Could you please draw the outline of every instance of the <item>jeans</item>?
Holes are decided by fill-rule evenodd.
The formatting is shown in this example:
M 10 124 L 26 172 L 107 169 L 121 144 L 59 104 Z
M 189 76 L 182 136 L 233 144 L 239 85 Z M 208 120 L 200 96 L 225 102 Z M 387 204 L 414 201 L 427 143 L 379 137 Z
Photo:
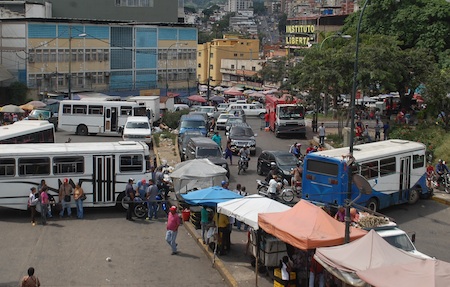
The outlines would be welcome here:
M 45 225 L 47 221 L 47 220 L 46 216 L 47 217 L 49 205 L 47 204 L 41 204 L 41 220 L 43 225 Z
M 318 287 L 324 287 L 325 285 L 324 275 L 323 273 L 319 273 L 318 275 L 319 279 L 318 278 L 319 283 Z M 315 273 L 311 272 L 310 271 L 309 282 L 309 287 L 313 287 L 315 286 L 314 281 L 315 283 Z
M 156 220 L 157 218 L 157 211 L 158 203 L 154 201 L 149 201 L 147 202 L 148 206 L 148 217 L 150 220 L 153 216 Z
M 84 215 L 83 210 L 83 201 L 80 199 L 76 200 L 75 200 L 77 212 L 77 218 L 82 219 Z
M 67 209 L 67 214 L 70 218 L 71 214 L 70 202 L 66 202 L 64 199 L 61 201 L 62 207 L 62 208 L 59 214 L 59 215 L 61 218 L 64 214 L 64 210 Z
M 207 242 L 207 237 L 206 237 L 208 222 L 201 222 L 201 229 L 202 239 L 204 243 Z
M 170 246 L 171 246 L 172 252 L 177 252 L 177 245 L 176 243 L 177 231 L 167 230 L 165 239 Z

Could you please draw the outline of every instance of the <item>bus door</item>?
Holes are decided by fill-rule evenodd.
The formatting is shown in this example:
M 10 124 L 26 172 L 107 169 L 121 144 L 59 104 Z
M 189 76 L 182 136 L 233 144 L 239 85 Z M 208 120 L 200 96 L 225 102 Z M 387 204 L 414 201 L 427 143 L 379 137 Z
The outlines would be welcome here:
M 93 203 L 111 203 L 115 201 L 114 191 L 115 183 L 115 160 L 114 156 L 107 155 L 109 156 L 93 156 Z
M 411 166 L 411 156 L 408 156 L 400 158 L 400 170 L 399 191 L 399 200 L 403 200 L 404 195 L 404 191 L 409 189 L 410 187 Z
M 112 132 L 117 131 L 117 120 L 118 122 L 117 113 L 117 107 L 105 107 L 104 118 L 104 132 Z

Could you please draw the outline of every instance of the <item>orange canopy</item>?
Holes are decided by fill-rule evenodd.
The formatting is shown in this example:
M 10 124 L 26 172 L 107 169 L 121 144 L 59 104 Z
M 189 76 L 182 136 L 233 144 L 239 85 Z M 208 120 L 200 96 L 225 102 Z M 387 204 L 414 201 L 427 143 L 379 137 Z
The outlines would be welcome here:
M 259 213 L 258 218 L 259 226 L 266 232 L 276 237 L 282 241 L 303 250 L 313 249 L 320 247 L 334 246 L 344 244 L 345 230 L 345 224 L 334 219 L 319 207 L 305 200 L 301 200 L 291 209 L 283 212 L 273 213 Z M 363 237 L 367 232 L 364 230 L 350 227 L 350 241 Z

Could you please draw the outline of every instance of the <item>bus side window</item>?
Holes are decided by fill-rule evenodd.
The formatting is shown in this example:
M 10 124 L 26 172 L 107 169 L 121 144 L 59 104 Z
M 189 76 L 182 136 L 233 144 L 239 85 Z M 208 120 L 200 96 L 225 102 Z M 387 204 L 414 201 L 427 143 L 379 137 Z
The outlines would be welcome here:
M 414 169 L 424 167 L 425 161 L 425 155 L 413 155 L 413 167 Z
M 378 176 L 378 161 L 372 161 L 374 162 L 370 162 L 361 164 L 361 175 L 365 177 L 366 179 L 377 178 Z
M 18 161 L 19 171 L 19 175 L 49 175 L 50 173 L 50 158 L 20 158 Z
M 15 160 L 14 158 L 10 158 L 8 159 L 0 159 L 0 176 L 14 176 L 15 174 Z
M 120 166 L 119 168 L 120 172 L 141 171 L 142 171 L 144 166 L 142 165 L 144 164 L 143 160 L 142 155 L 124 155 L 120 157 Z
M 53 172 L 55 175 L 59 174 L 76 173 L 84 173 L 84 157 L 80 156 L 76 156 L 72 157 L 54 157 L 53 160 Z
M 396 158 L 394 157 L 390 158 L 382 159 L 380 161 L 380 176 L 383 176 L 392 174 L 396 172 Z
M 71 114 L 72 112 L 71 105 L 65 104 L 63 106 L 62 113 L 65 114 Z

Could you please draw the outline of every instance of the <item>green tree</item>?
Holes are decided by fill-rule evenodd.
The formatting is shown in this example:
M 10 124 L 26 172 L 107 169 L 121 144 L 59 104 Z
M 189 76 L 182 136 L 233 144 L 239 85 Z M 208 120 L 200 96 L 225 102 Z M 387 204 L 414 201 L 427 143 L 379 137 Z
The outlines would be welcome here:
M 254 14 L 259 15 L 266 15 L 267 11 L 264 5 L 264 2 L 253 1 L 253 8 Z

